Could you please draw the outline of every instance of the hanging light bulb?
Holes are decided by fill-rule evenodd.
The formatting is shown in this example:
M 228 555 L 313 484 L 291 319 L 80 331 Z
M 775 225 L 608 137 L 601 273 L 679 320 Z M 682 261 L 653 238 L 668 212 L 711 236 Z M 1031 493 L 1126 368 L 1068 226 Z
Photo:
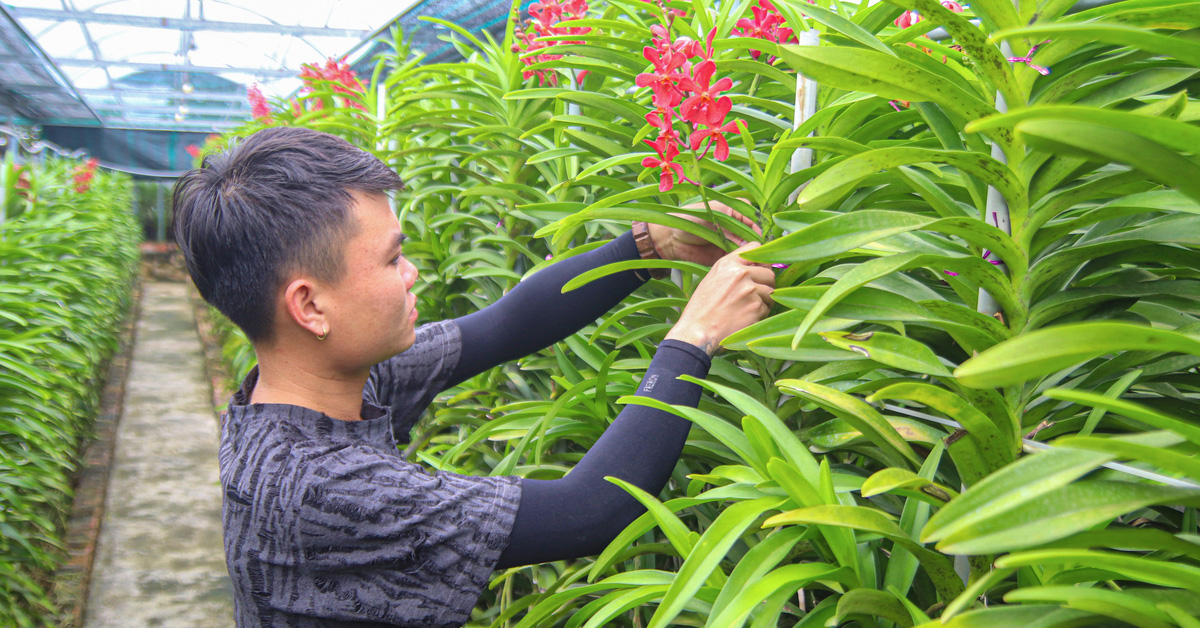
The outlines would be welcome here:
M 176 122 L 180 122 L 184 121 L 185 117 L 182 113 L 177 112 L 174 116 L 174 118 Z
M 181 88 L 184 94 L 189 94 L 193 93 L 194 89 L 193 84 L 189 81 L 182 83 Z
M 178 113 L 183 116 L 187 115 L 190 111 L 189 107 L 185 104 L 181 104 L 179 107 Z

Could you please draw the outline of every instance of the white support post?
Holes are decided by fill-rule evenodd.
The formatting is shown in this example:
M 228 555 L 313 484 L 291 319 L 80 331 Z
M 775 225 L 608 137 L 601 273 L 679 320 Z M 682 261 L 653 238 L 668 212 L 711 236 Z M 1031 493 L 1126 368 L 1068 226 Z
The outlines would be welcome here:
M 793 122 L 793 132 L 816 113 L 818 82 L 797 72 L 797 78 Z M 791 158 L 789 173 L 794 173 L 811 167 L 813 155 L 811 148 L 797 148 Z M 798 39 L 801 46 L 818 46 L 820 42 L 819 32 L 814 29 L 807 31 L 801 32 Z M 790 194 L 788 200 L 788 205 L 793 204 L 804 186 L 802 185 Z

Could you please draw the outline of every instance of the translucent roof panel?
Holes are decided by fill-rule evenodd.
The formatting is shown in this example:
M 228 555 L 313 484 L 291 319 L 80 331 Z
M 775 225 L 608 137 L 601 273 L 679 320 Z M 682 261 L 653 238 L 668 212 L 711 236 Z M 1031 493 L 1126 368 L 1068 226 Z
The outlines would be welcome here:
M 286 97 L 301 85 L 296 77 L 302 64 L 338 58 L 418 2 L 411 0 L 390 3 L 361 0 L 104 0 L 0 0 L 1 7 L 16 18 L 106 127 L 218 130 L 240 123 L 250 115 L 245 90 L 256 83 L 267 97 Z M 47 124 L 97 124 L 93 119 L 42 120 Z

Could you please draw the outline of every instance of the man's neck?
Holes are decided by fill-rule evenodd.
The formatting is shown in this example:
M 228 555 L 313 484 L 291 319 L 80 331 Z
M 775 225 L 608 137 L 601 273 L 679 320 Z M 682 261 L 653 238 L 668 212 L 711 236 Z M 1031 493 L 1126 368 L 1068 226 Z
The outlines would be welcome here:
M 275 403 L 301 406 L 341 420 L 354 421 L 361 419 L 363 389 L 366 384 L 369 372 L 354 376 L 335 375 L 327 373 L 320 373 L 270 359 L 263 361 L 260 356 L 258 380 L 250 396 L 250 403 Z

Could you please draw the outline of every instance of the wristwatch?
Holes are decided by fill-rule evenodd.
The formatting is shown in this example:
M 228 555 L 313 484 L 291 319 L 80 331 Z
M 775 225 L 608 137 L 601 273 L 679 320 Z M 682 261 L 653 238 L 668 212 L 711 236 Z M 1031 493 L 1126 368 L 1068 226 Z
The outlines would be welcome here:
M 649 225 L 643 221 L 634 221 L 632 225 L 632 232 L 641 260 L 656 260 L 661 258 L 656 249 L 649 231 Z M 647 282 L 649 278 L 660 279 L 668 277 L 671 269 L 663 268 L 646 268 L 635 270 L 635 276 Z M 643 272 L 648 273 L 649 277 L 644 276 Z

